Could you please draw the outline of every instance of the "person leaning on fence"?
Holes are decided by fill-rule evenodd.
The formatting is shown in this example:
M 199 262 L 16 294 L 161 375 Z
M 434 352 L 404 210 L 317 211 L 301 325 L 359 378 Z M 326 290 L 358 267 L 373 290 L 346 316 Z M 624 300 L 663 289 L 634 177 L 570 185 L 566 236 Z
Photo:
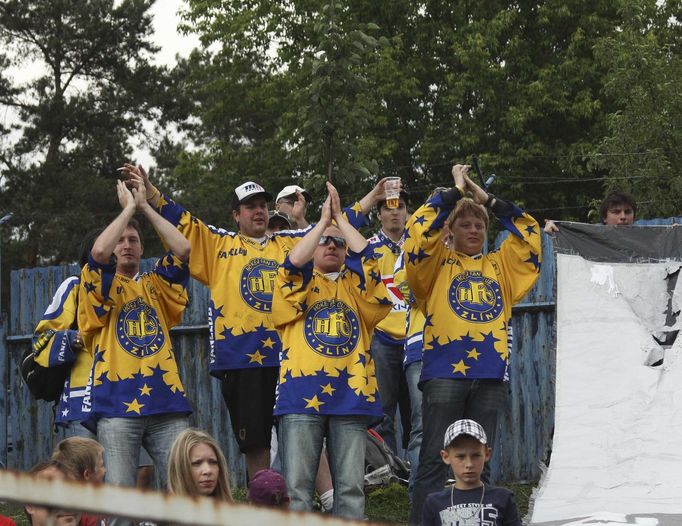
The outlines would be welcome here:
M 144 169 L 127 163 L 124 167 L 124 175 L 143 177 L 151 204 L 189 240 L 193 255 L 189 263 L 191 275 L 210 289 L 209 322 L 211 329 L 211 345 L 209 361 L 210 374 L 221 380 L 223 396 L 229 412 L 232 428 L 241 452 L 245 454 L 249 479 L 256 471 L 270 467 L 270 441 L 281 343 L 271 319 L 273 285 L 278 266 L 306 231 L 287 231 L 266 235 L 268 216 L 267 204 L 272 196 L 259 184 L 249 181 L 238 186 L 232 193 L 232 216 L 237 226 L 237 232 L 230 232 L 207 225 L 169 197 L 161 194 L 150 182 Z M 350 221 L 364 225 L 363 202 L 358 202 L 344 211 Z M 289 218 L 298 223 L 305 209 L 305 200 L 302 193 L 296 192 L 296 202 Z
M 97 430 L 98 441 L 103 445 L 107 471 L 106 483 L 124 486 L 134 486 L 140 448 L 143 444 L 154 461 L 162 490 L 166 488 L 167 460 L 171 445 L 176 436 L 187 427 L 191 408 L 180 379 L 169 330 L 180 322 L 187 303 L 189 243 L 173 226 L 154 211 L 147 202 L 144 183 L 138 178 L 132 178 L 130 190 L 122 181 L 117 181 L 117 192 L 122 211 L 105 229 L 95 242 L 88 263 L 82 272 L 79 296 L 79 324 L 87 345 L 96 351 L 91 383 L 84 399 L 84 406 L 89 403 L 89 415 L 84 422 Z M 141 211 L 157 232 L 169 252 L 157 261 L 153 271 L 139 274 L 143 245 L 139 224 L 133 217 L 136 211 Z
M 634 224 L 636 216 L 637 206 L 635 198 L 630 194 L 626 192 L 616 190 L 611 192 L 605 197 L 600 206 L 600 217 L 602 224 L 614 226 L 628 226 Z M 545 220 L 544 232 L 550 234 L 558 232 L 558 227 L 554 221 L 550 220 Z
M 336 188 L 327 182 L 329 195 L 322 208 L 320 220 L 291 251 L 279 269 L 275 282 L 273 302 L 273 320 L 282 340 L 282 357 L 275 413 L 279 421 L 279 445 L 284 474 L 291 497 L 291 509 L 311 511 L 314 482 L 325 435 L 334 489 L 333 515 L 359 519 L 364 518 L 364 457 L 367 427 L 382 415 L 372 357 L 369 348 L 371 331 L 390 311 L 392 303 L 380 276 L 376 256 L 364 237 L 343 217 Z
M 437 526 L 473 524 L 495 526 L 521 526 L 513 493 L 509 490 L 488 485 L 480 479 L 485 463 L 490 460 L 492 453 L 484 429 L 476 422 L 469 419 L 463 419 L 455 422 L 448 427 L 445 433 L 440 457 L 443 463 L 451 469 L 455 480 L 451 487 L 429 495 L 424 505 L 421 522 L 422 526 Z
M 70 368 L 65 380 L 62 393 L 56 403 L 55 412 L 55 426 L 62 427 L 66 436 L 82 436 L 94 438 L 93 434 L 80 424 L 82 417 L 82 403 L 94 356 L 92 349 L 85 348 L 77 323 L 78 295 L 80 276 L 71 276 L 62 282 L 34 331 L 32 345 L 35 362 L 45 368 L 66 367 Z M 80 250 L 80 267 L 84 267 L 87 262 L 93 243 L 102 230 L 98 229 L 89 232 L 82 240 Z
M 186 429 L 177 436 L 171 448 L 168 465 L 168 488 L 170 493 L 183 496 L 205 496 L 228 502 L 233 502 L 228 468 L 226 459 L 218 443 L 206 432 L 196 429 Z
M 426 495 L 441 488 L 447 477 L 447 470 L 438 457 L 444 432 L 450 423 L 461 418 L 473 418 L 484 428 L 490 442 L 494 443 L 500 413 L 506 408 L 508 371 L 511 342 L 510 320 L 513 305 L 523 298 L 538 278 L 541 261 L 541 231 L 536 220 L 515 206 L 486 192 L 468 178 L 468 166 L 456 165 L 452 171 L 456 187 L 432 197 L 412 215 L 407 226 L 408 233 L 404 246 L 407 281 L 417 303 L 424 312 L 423 357 L 420 383 L 423 393 L 423 435 L 410 518 L 411 525 L 419 523 Z M 510 234 L 498 249 L 485 255 L 481 253 L 487 232 L 488 218 L 486 207 L 490 208 Z M 440 240 L 447 221 L 452 241 L 452 251 Z M 489 468 L 485 468 L 483 479 L 488 479 Z M 465 197 L 466 189 L 472 194 L 472 198 Z

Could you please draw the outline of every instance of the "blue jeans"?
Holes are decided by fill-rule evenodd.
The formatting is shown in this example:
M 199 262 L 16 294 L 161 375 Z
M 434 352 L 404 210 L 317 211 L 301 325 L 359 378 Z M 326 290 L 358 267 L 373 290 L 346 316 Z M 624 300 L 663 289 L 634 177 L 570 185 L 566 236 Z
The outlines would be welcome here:
M 291 498 L 290 510 L 311 511 L 315 480 L 323 444 L 323 437 L 327 437 L 327 448 L 334 492 L 333 515 L 342 517 L 362 520 L 364 516 L 365 498 L 363 489 L 364 483 L 364 465 L 367 429 L 369 420 L 366 416 L 350 416 L 295 414 L 287 414 L 279 417 L 279 450 L 284 475 Z
M 411 502 L 413 497 L 414 484 L 419 464 L 419 456 L 422 440 L 422 393 L 418 386 L 422 368 L 422 362 L 418 361 L 409 364 L 405 371 L 406 378 L 409 392 L 411 411 L 411 427 L 408 447 L 407 452 L 407 458 L 410 463 L 410 473 L 408 489 L 408 494 Z
M 97 440 L 97 436 L 82 425 L 81 425 L 80 421 L 72 421 L 65 424 L 61 424 L 57 426 L 57 435 L 59 440 L 74 437 L 78 437 L 89 438 Z
M 403 345 L 389 345 L 381 341 L 376 334 L 372 336 L 371 347 L 371 354 L 375 363 L 377 384 L 383 413 L 383 420 L 374 428 L 384 440 L 393 452 L 398 452 L 395 428 L 395 417 L 398 404 L 401 378 L 403 374 Z
M 423 412 L 423 437 L 419 459 L 419 465 L 415 482 L 409 524 L 417 524 L 421 523 L 422 509 L 426 498 L 430 493 L 442 490 L 448 478 L 452 476 L 448 466 L 441 461 L 440 452 L 443 447 L 444 434 L 448 426 L 457 420 L 465 418 L 477 421 L 485 429 L 489 447 L 493 446 L 497 434 L 499 414 L 506 409 L 508 388 L 506 383 L 501 380 L 487 380 L 433 379 L 426 382 L 423 386 L 422 408 Z M 484 481 L 491 483 L 489 479 L 490 468 L 487 463 L 481 476 Z
M 104 449 L 104 462 L 107 470 L 104 482 L 120 486 L 134 487 L 136 483 L 136 478 L 141 446 L 145 448 L 153 460 L 158 480 L 162 490 L 166 491 L 167 481 L 168 459 L 171 447 L 178 434 L 188 427 L 188 415 L 171 413 L 155 415 L 145 417 L 123 418 L 101 418 L 97 424 L 97 434 L 98 440 Z M 120 524 L 119 520 L 113 520 L 109 524 Z

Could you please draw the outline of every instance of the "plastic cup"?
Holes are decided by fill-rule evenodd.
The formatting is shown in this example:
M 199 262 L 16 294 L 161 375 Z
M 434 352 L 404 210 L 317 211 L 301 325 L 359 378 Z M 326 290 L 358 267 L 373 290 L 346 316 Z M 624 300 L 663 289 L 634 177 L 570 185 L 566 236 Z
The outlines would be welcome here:
M 398 208 L 399 204 L 400 195 L 401 179 L 400 177 L 388 177 L 384 183 L 385 194 L 386 202 L 386 207 L 392 209 Z

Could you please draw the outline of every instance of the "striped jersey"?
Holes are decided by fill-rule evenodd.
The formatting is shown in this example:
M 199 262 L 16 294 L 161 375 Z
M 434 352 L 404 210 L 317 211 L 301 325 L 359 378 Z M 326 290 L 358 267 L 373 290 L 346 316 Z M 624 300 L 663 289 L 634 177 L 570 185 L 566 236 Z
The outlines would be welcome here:
M 84 415 L 90 423 L 104 417 L 133 417 L 172 413 L 191 413 L 191 408 L 180 378 L 170 336 L 170 329 L 179 323 L 188 301 L 187 288 L 189 273 L 188 266 L 170 252 L 157 261 L 152 271 L 129 278 L 117 273 L 115 264 L 102 265 L 90 258 L 81 275 L 78 320 L 88 348 L 93 348 L 95 359 L 83 404 Z
M 400 292 L 405 302 L 406 308 L 406 333 L 404 349 L 403 366 L 405 369 L 411 364 L 422 360 L 423 336 L 423 331 L 425 318 L 423 313 L 416 303 L 408 285 L 404 262 L 404 254 L 402 251 L 396 262 L 393 280 L 396 287 Z
M 387 315 L 391 308 L 392 302 L 379 274 L 378 261 L 370 244 L 360 253 L 348 252 L 344 266 L 336 281 L 314 269 L 311 261 L 302 268 L 293 267 L 288 257 L 278 271 L 273 304 L 273 318 L 283 340 L 283 349 L 277 398 L 274 415 L 288 414 L 367 415 L 380 417 L 382 413 L 375 373 L 375 365 L 370 352 L 371 333 L 377 323 Z
M 32 340 L 32 348 L 36 356 L 35 360 L 41 367 L 54 367 L 71 363 L 71 370 L 65 382 L 64 389 L 56 407 L 55 423 L 59 425 L 82 420 L 81 410 L 83 398 L 93 362 L 92 351 L 74 346 L 74 340 L 78 332 L 77 323 L 78 292 L 80 281 L 79 276 L 71 276 L 61 283 L 36 328 Z
M 393 307 L 389 315 L 380 322 L 375 329 L 375 333 L 382 342 L 388 345 L 403 346 L 405 341 L 406 311 L 406 305 L 399 290 L 394 284 L 394 268 L 404 241 L 404 237 L 397 243 L 392 240 L 380 230 L 367 241 L 372 246 L 379 259 L 379 267 L 381 275 L 393 303 Z
M 497 250 L 485 255 L 470 256 L 448 249 L 441 241 L 442 228 L 461 194 L 456 188 L 436 195 L 414 213 L 408 222 L 408 236 L 404 245 L 407 279 L 411 290 L 425 314 L 423 360 L 421 382 L 434 378 L 473 378 L 508 379 L 511 332 L 508 327 L 513 305 L 524 297 L 538 278 L 541 262 L 541 233 L 537 221 L 514 205 L 498 199 L 493 210 L 510 234 Z

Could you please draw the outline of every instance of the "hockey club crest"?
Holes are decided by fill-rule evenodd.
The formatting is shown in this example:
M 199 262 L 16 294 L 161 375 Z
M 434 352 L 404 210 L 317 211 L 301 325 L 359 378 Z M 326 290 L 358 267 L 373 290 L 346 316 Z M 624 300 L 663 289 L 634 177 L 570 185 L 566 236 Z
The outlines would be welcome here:
M 462 273 L 454 277 L 449 289 L 449 304 L 456 315 L 462 319 L 477 323 L 487 323 L 499 317 L 503 310 L 502 297 L 499 284 L 495 281 L 481 274 L 480 271 Z
M 272 309 L 272 298 L 278 265 L 277 261 L 261 258 L 254 258 L 243 269 L 240 280 L 240 290 L 243 300 L 252 308 L 257 311 L 269 313 Z
M 153 355 L 159 352 L 165 343 L 165 336 L 162 328 L 159 324 L 157 315 L 154 308 L 148 305 L 140 297 L 124 305 L 120 312 L 117 324 L 116 336 L 119 344 L 127 353 L 137 358 L 141 358 Z
M 353 352 L 358 342 L 360 330 L 358 318 L 348 305 L 338 300 L 323 300 L 314 304 L 308 311 L 305 318 L 305 335 L 306 341 L 313 351 L 325 357 L 336 358 L 344 357 Z

